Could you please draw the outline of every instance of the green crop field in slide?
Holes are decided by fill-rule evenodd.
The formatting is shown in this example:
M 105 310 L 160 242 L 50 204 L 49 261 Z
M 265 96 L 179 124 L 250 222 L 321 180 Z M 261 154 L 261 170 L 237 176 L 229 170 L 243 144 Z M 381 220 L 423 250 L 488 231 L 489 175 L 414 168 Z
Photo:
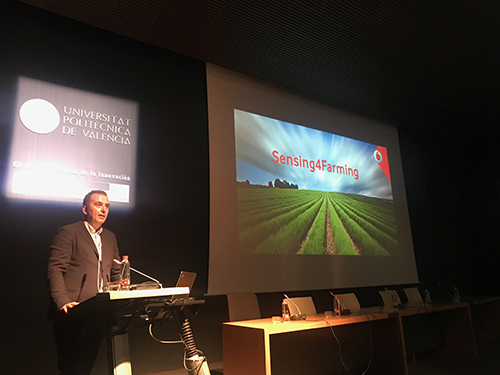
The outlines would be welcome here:
M 273 254 L 294 254 L 384 256 L 397 254 L 398 248 L 397 229 L 392 201 L 353 194 L 304 190 L 238 186 L 238 218 L 241 249 L 246 253 Z

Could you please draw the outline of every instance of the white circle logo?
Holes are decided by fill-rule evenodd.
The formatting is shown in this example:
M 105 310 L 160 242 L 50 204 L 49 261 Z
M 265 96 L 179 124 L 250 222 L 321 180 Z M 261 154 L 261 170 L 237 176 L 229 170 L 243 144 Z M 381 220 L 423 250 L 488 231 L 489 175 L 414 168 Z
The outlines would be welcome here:
M 378 150 L 375 150 L 374 155 L 374 157 L 377 162 L 377 163 L 381 163 L 383 159 L 382 153 Z
M 34 133 L 43 134 L 47 134 L 55 130 L 58 126 L 60 122 L 60 114 L 53 104 L 43 99 L 32 99 L 25 102 L 20 109 L 19 114 L 21 121 L 26 128 Z

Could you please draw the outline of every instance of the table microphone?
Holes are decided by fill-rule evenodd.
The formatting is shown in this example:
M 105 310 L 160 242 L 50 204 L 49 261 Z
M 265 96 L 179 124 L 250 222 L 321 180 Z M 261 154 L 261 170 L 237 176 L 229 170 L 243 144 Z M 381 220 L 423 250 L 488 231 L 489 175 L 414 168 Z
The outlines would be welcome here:
M 142 272 L 137 270 L 132 267 L 130 267 L 130 271 L 131 270 L 151 280 L 160 285 L 161 288 L 161 283 L 156 279 Z M 121 264 L 121 261 L 117 260 L 118 259 L 113 259 L 113 261 L 117 264 Z
M 305 320 L 306 318 L 306 314 L 301 313 L 300 309 L 296 303 L 292 300 L 285 294 L 284 293 L 284 297 L 292 303 L 296 308 L 298 312 L 299 313 L 290 316 L 290 320 Z
M 337 295 L 330 291 L 328 292 L 337 300 L 338 304 L 339 311 L 340 315 L 350 315 L 351 313 L 350 309 L 345 308 L 345 307 L 339 300 Z M 334 302 L 334 311 L 335 309 L 335 300 Z
M 447 288 L 444 287 L 441 283 L 442 282 L 437 282 L 437 283 L 450 297 L 453 302 L 455 300 L 453 295 L 449 292 Z

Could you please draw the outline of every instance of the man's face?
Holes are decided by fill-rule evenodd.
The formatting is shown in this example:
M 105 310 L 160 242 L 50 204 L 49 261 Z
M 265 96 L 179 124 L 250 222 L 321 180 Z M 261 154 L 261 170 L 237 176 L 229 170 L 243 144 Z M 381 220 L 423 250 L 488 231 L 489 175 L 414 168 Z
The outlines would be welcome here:
M 82 211 L 87 216 L 87 220 L 89 224 L 97 230 L 103 225 L 107 218 L 109 211 L 109 206 L 110 206 L 108 198 L 106 195 L 97 194 L 93 194 L 90 198 L 88 206 L 83 206 Z

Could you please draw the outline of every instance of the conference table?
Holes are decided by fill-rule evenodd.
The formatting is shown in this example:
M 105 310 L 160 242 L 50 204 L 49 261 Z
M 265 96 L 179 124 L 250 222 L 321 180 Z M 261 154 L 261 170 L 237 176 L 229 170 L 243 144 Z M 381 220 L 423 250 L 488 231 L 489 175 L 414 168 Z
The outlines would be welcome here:
M 324 314 L 309 316 L 304 320 L 273 324 L 272 318 L 223 323 L 223 366 L 225 375 L 282 375 L 302 374 L 329 375 L 342 372 L 347 368 L 361 372 L 369 367 L 368 374 L 408 375 L 408 368 L 403 325 L 406 317 L 428 314 L 438 314 L 442 321 L 443 345 L 437 350 L 440 354 L 448 356 L 473 357 L 477 356 L 470 312 L 469 303 L 457 303 L 453 304 L 436 304 L 425 307 L 409 307 L 389 310 L 385 307 L 377 307 L 365 308 L 354 314 L 325 318 Z
M 438 352 L 442 355 L 450 357 L 469 358 L 477 357 L 475 338 L 469 303 L 445 303 L 443 304 L 435 304 L 425 307 L 417 307 L 402 309 L 399 312 L 399 319 L 403 322 L 406 317 L 429 314 L 440 315 L 443 343 L 438 349 Z
M 405 360 L 401 329 L 398 320 L 386 312 L 371 313 L 325 318 L 324 314 L 309 316 L 304 320 L 273 324 L 272 318 L 223 323 L 223 366 L 225 375 L 242 375 L 317 374 L 330 374 L 345 370 L 340 360 L 339 349 L 333 332 L 341 342 L 344 361 L 349 368 L 368 366 L 371 357 L 371 367 L 375 373 L 400 375 L 405 373 Z
M 500 338 L 500 296 L 490 297 L 472 297 L 468 299 L 472 312 L 473 323 L 476 340 L 480 341 L 497 340 Z

